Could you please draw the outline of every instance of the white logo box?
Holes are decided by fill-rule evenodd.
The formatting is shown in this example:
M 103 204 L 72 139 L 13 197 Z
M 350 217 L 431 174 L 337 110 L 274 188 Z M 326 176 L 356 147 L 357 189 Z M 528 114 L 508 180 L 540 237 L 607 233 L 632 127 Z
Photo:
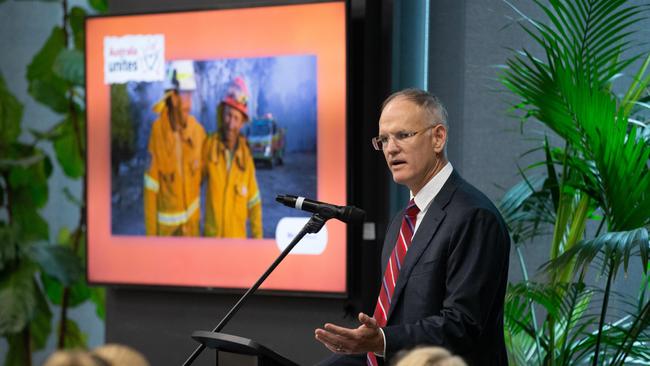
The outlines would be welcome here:
M 163 34 L 153 34 L 149 35 L 129 35 L 117 37 L 111 36 L 104 37 L 104 84 L 124 83 L 132 81 L 142 81 L 146 82 L 163 81 L 165 76 L 165 40 Z

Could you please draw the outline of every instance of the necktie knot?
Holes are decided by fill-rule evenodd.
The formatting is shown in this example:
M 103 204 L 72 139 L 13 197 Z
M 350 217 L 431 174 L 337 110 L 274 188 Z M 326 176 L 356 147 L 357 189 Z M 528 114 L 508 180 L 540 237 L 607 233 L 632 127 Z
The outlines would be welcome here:
M 414 199 L 411 199 L 409 202 L 408 206 L 407 206 L 405 215 L 412 219 L 415 219 L 420 210 L 415 203 Z

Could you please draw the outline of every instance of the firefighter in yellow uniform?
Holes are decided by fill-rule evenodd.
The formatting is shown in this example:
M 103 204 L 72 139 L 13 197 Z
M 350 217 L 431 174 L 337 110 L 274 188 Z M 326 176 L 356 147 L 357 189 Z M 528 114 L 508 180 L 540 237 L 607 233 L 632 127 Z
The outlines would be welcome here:
M 165 97 L 153 108 L 160 116 L 152 125 L 148 146 L 149 162 L 144 177 L 144 210 L 146 235 L 173 236 L 200 236 L 200 191 L 202 172 L 201 150 L 206 137 L 204 128 L 190 113 L 192 91 L 196 89 L 193 65 L 193 61 L 175 61 L 171 63 L 170 72 L 165 82 Z
M 246 140 L 240 133 L 240 129 L 248 120 L 248 93 L 244 80 L 240 78 L 236 78 L 229 87 L 225 97 L 220 103 L 217 109 L 217 132 L 209 136 L 204 144 L 203 155 L 203 160 L 207 177 L 207 191 L 205 221 L 205 235 L 214 237 L 235 238 L 247 238 L 247 221 L 250 226 L 250 236 L 254 238 L 262 238 L 262 208 L 260 194 L 256 178 L 254 162 Z

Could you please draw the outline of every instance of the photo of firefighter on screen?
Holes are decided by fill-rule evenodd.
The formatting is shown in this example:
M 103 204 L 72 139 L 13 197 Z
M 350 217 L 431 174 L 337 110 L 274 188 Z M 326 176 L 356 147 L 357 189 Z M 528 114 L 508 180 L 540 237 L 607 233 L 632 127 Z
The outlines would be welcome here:
M 152 107 L 159 116 L 153 123 L 149 137 L 147 152 L 146 169 L 144 173 L 144 218 L 146 235 L 177 236 L 199 236 L 200 212 L 199 208 L 202 171 L 201 151 L 206 137 L 204 128 L 190 113 L 192 102 L 192 95 L 196 87 L 192 61 L 171 62 L 164 85 L 164 97 Z
M 111 227 L 113 235 L 182 236 L 205 236 L 221 238 L 274 238 L 276 225 L 282 217 L 305 215 L 275 203 L 275 195 L 287 192 L 314 198 L 317 192 L 316 160 L 317 138 L 316 57 L 309 55 L 199 61 L 191 60 L 167 61 L 165 81 L 147 82 L 132 82 L 111 85 Z

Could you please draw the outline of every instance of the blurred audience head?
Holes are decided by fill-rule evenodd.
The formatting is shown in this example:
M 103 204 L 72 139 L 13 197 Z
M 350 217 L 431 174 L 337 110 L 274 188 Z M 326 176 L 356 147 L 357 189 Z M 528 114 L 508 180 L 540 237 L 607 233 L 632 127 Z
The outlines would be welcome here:
M 55 352 L 47 358 L 43 366 L 109 366 L 111 365 L 102 359 L 82 350 L 61 350 Z
M 420 347 L 404 353 L 404 356 L 398 356 L 395 366 L 467 366 L 465 362 L 458 356 L 453 356 L 450 352 L 443 348 L 439 347 Z
M 116 344 L 107 344 L 96 348 L 90 353 L 106 361 L 110 366 L 149 366 L 149 364 L 145 357 L 139 352 L 132 348 L 124 345 Z
M 148 362 L 142 354 L 130 347 L 124 345 L 114 344 L 106 344 L 91 351 L 75 350 L 63 350 L 57 351 L 48 357 L 43 366 L 149 366 Z

